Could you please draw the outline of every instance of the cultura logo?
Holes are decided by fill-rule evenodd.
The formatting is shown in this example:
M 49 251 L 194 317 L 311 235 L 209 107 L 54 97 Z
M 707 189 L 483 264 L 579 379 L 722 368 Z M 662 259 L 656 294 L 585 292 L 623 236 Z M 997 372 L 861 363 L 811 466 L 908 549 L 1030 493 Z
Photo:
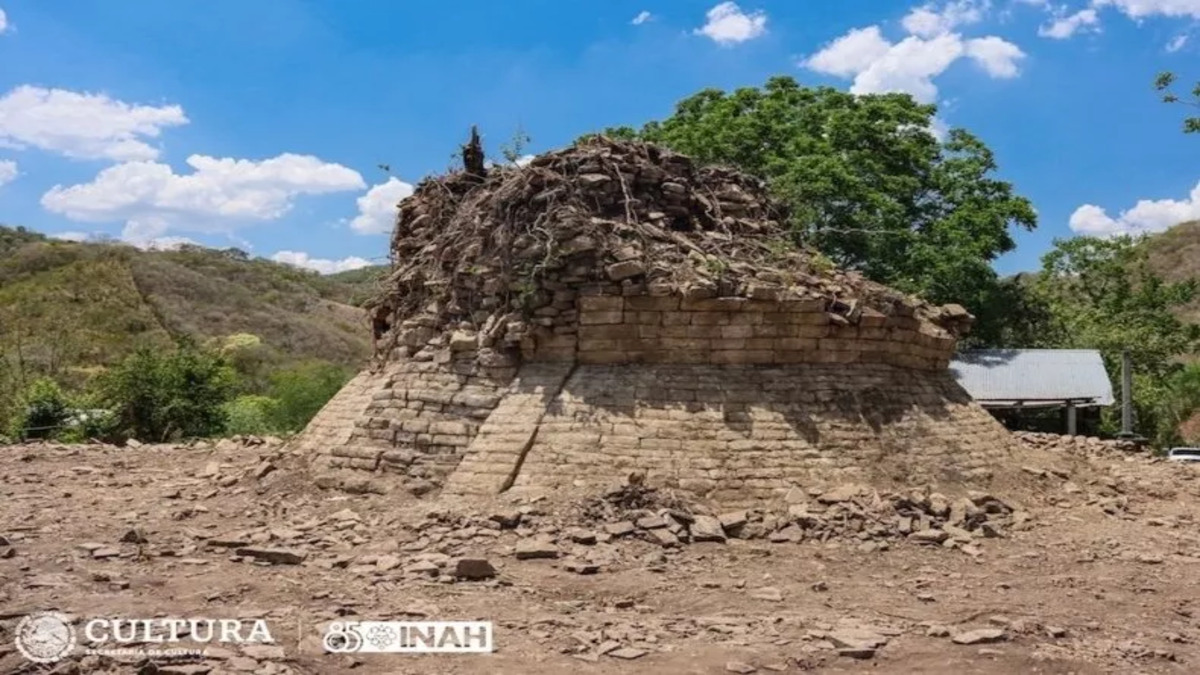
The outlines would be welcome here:
M 22 618 L 16 627 L 15 645 L 18 651 L 27 659 L 36 663 L 54 663 L 69 655 L 76 645 L 76 632 L 70 621 L 65 615 L 55 612 L 44 612 L 27 615 Z
M 17 625 L 14 644 L 21 655 L 34 663 L 47 664 L 59 661 L 78 649 L 82 654 L 123 655 L 136 654 L 149 657 L 178 658 L 202 655 L 204 650 L 195 648 L 210 643 L 253 644 L 273 644 L 274 640 L 264 619 L 245 621 L 234 619 L 177 619 L 173 618 L 133 619 L 93 618 L 83 622 L 78 633 L 68 617 L 58 612 L 40 612 L 24 616 Z

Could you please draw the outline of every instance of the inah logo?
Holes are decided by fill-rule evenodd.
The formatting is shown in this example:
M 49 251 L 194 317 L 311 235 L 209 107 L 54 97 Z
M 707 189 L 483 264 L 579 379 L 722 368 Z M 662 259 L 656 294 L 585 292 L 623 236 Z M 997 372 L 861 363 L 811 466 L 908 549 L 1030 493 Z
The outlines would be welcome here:
M 492 622 L 433 621 L 410 622 L 348 621 L 331 623 L 327 627 L 323 642 L 326 652 L 337 653 L 488 653 L 494 651 Z
M 17 650 L 27 659 L 36 663 L 52 663 L 60 660 L 66 656 L 74 649 L 76 642 L 76 633 L 70 621 L 65 615 L 55 612 L 43 612 L 24 616 L 17 625 L 15 643 Z

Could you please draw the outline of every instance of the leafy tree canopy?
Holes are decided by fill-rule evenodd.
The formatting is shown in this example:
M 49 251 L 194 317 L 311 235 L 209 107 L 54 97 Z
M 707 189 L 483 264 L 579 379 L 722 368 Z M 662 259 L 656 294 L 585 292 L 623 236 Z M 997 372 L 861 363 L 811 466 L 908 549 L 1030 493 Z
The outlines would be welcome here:
M 1181 98 L 1173 89 L 1176 79 L 1175 73 L 1163 72 L 1158 75 L 1155 80 L 1155 89 L 1163 93 L 1163 101 L 1172 104 L 1176 103 L 1200 109 L 1200 81 L 1197 81 L 1190 94 Z M 1200 116 L 1185 116 L 1183 128 L 1185 133 L 1200 133 Z
M 868 277 L 937 302 L 961 302 L 979 316 L 999 291 L 991 261 L 1015 247 L 1011 228 L 1034 229 L 1037 218 L 1030 201 L 1015 194 L 1011 185 L 993 177 L 997 166 L 992 152 L 977 137 L 956 128 L 943 143 L 932 134 L 936 106 L 919 104 L 907 94 L 857 96 L 830 88 L 806 88 L 790 77 L 774 77 L 761 88 L 742 88 L 732 93 L 707 89 L 680 102 L 671 118 L 648 123 L 638 131 L 625 126 L 604 131 L 611 136 L 642 139 L 659 143 L 705 162 L 731 165 L 767 180 L 777 197 L 789 206 L 795 235 L 820 250 L 842 267 L 860 270 Z M 996 322 L 980 320 L 981 338 L 990 342 L 1000 327 Z
M 1200 326 L 1182 323 L 1172 312 L 1194 299 L 1198 289 L 1196 280 L 1169 284 L 1149 268 L 1143 238 L 1124 236 L 1111 238 L 1081 237 L 1055 241 L 1053 249 L 1043 257 L 1043 272 L 1038 282 L 1038 294 L 1053 306 L 1054 322 L 1048 330 L 1048 340 L 1062 347 L 1079 346 L 1099 349 L 1109 356 L 1119 356 L 1122 349 L 1128 349 L 1138 371 L 1161 375 L 1171 369 L 1174 357 L 1195 352 L 1200 340 Z
M 1179 424 L 1200 402 L 1200 375 L 1186 370 L 1178 357 L 1196 353 L 1200 345 L 1200 326 L 1181 322 L 1174 313 L 1195 298 L 1199 288 L 1195 280 L 1169 284 L 1150 269 L 1144 239 L 1125 236 L 1106 239 L 1091 237 L 1056 240 L 1053 249 L 1043 257 L 1043 270 L 1031 288 L 1034 301 L 1049 310 L 1048 319 L 1037 330 L 1042 337 L 1038 346 L 1057 348 L 1089 348 L 1101 351 L 1116 392 L 1120 391 L 1121 353 L 1128 349 L 1133 367 L 1133 398 L 1137 430 L 1163 445 L 1173 442 Z M 1104 431 L 1117 431 L 1119 410 L 1112 407 L 1104 412 Z

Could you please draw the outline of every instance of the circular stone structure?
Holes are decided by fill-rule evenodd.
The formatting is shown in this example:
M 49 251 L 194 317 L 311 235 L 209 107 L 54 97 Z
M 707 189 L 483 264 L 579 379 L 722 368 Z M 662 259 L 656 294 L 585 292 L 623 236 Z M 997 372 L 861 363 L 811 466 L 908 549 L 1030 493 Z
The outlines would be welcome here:
M 538 158 L 526 166 L 457 173 L 426 181 L 400 206 L 386 291 L 371 305 L 377 356 L 317 416 L 293 444 L 311 456 L 318 483 L 360 491 L 397 481 L 414 494 L 495 495 L 509 491 L 540 492 L 598 487 L 640 472 L 649 484 L 686 490 L 717 503 L 735 505 L 783 496 L 789 489 L 843 482 L 983 486 L 1014 450 L 1009 433 L 956 384 L 947 367 L 959 337 L 968 331 L 973 318 L 959 306 L 937 307 L 833 268 L 818 255 L 789 243 L 782 210 L 767 197 L 763 184 L 731 170 L 698 166 L 688 158 L 648 145 L 599 138 Z

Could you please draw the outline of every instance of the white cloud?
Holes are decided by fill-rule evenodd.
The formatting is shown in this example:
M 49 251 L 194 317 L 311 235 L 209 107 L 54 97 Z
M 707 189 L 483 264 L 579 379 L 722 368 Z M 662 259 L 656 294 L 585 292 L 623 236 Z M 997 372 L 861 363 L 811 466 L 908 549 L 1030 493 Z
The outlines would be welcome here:
M 932 118 L 929 128 L 930 133 L 938 140 L 944 142 L 949 138 L 951 129 L 948 123 L 942 118 L 936 116 Z
M 802 64 L 817 72 L 843 77 L 855 77 L 851 92 L 858 94 L 905 92 L 924 102 L 936 100 L 937 88 L 932 80 L 960 58 L 967 57 L 979 63 L 990 76 L 1000 78 L 1009 78 L 1018 75 L 1017 63 L 1025 54 L 1015 45 L 997 37 L 987 37 L 965 41 L 957 33 L 947 33 L 928 39 L 912 35 L 894 45 L 885 39 L 876 25 L 852 31 L 830 43 Z
M 1069 218 L 1070 229 L 1078 234 L 1103 236 L 1121 234 L 1140 234 L 1161 232 L 1183 222 L 1200 219 L 1200 181 L 1185 200 L 1164 199 L 1158 200 L 1141 200 L 1131 209 L 1124 211 L 1115 219 L 1109 216 L 1103 208 L 1089 204 L 1079 207 Z
M 933 3 L 914 8 L 902 21 L 902 25 L 910 34 L 925 38 L 932 38 L 952 31 L 957 27 L 982 21 L 990 3 L 985 0 L 958 0 L 949 2 L 939 9 Z
M 857 94 L 896 92 L 908 92 L 921 101 L 930 102 L 936 99 L 937 90 L 931 79 L 943 72 L 964 53 L 964 45 L 957 35 L 942 35 L 929 40 L 913 37 L 909 37 L 892 46 L 886 54 L 856 76 L 851 91 Z
M 399 202 L 413 194 L 414 187 L 392 176 L 387 182 L 373 186 L 367 193 L 357 199 L 359 214 L 350 223 L 352 229 L 361 234 L 389 234 L 394 228 Z
M 228 233 L 243 223 L 277 219 L 289 211 L 297 197 L 363 189 L 365 184 L 357 172 L 341 165 L 326 163 L 312 156 L 283 154 L 274 158 L 256 161 L 193 155 L 186 160 L 194 172 L 184 175 L 176 174 L 169 165 L 148 161 L 124 163 L 104 169 L 91 182 L 67 187 L 57 185 L 42 196 L 41 203 L 47 210 L 81 222 L 126 221 L 123 238 L 132 242 L 154 241 L 170 231 L 185 231 L 206 233 Z
M 60 89 L 46 89 L 22 84 L 0 98 L 0 146 L 20 148 L 30 146 L 79 159 L 106 159 L 118 161 L 150 160 L 158 157 L 159 149 L 148 144 L 144 140 L 157 138 L 164 128 L 186 124 L 188 120 L 182 108 L 176 105 L 160 106 L 134 105 L 113 99 L 104 94 L 79 93 Z
M 1057 39 L 1066 39 L 1071 37 L 1080 30 L 1099 30 L 1099 18 L 1095 9 L 1088 8 L 1069 15 L 1060 12 L 1055 14 L 1053 20 L 1047 24 L 1039 27 L 1038 32 L 1039 36 Z
M 498 162 L 489 159 L 485 161 L 485 168 L 490 169 L 496 167 L 524 167 L 531 163 L 537 156 L 533 154 L 526 154 L 518 157 L 514 160 L 510 161 L 506 158 Z
M 371 261 L 358 257 L 349 257 L 338 260 L 323 259 L 310 257 L 308 253 L 292 251 L 280 251 L 270 258 L 275 261 L 315 271 L 321 274 L 332 274 L 340 272 L 363 268 L 371 265 Z
M 968 40 L 965 44 L 966 55 L 980 64 L 991 77 L 1004 79 L 1016 77 L 1019 73 L 1018 61 L 1025 58 L 1025 54 L 1017 46 L 998 37 L 991 36 L 982 38 Z
M 51 238 L 59 240 L 75 242 L 85 242 L 90 240 L 91 236 L 89 233 L 76 231 L 66 231 L 68 232 L 54 233 L 49 235 Z
M 741 43 L 762 36 L 766 31 L 767 14 L 761 11 L 746 13 L 733 1 L 719 3 L 706 13 L 707 21 L 704 26 L 695 30 L 696 34 L 705 35 L 719 44 L 726 45 Z
M 851 77 L 866 70 L 888 53 L 892 46 L 882 35 L 878 25 L 860 29 L 853 29 L 845 35 L 830 43 L 822 50 L 805 61 L 803 65 L 814 71 L 840 77 Z
M 652 14 L 648 11 L 642 11 L 631 21 L 632 25 L 641 25 L 650 21 L 654 18 Z
M 156 237 L 148 239 L 125 239 L 125 241 L 140 249 L 146 250 L 169 251 L 177 250 L 185 246 L 204 246 L 197 241 L 184 237 L 166 236 L 164 237 Z
M 18 174 L 18 167 L 16 162 L 11 160 L 0 160 L 0 187 L 15 180 Z
M 0 9 L 0 34 L 4 33 L 9 27 L 6 14 L 3 9 Z
M 1173 53 L 1178 51 L 1184 47 L 1188 42 L 1190 36 L 1187 33 L 1178 35 L 1167 44 L 1166 49 L 1167 53 Z
M 132 238 L 125 238 L 123 242 L 143 250 L 154 250 L 165 251 L 176 250 L 185 245 L 203 246 L 198 242 L 189 238 L 169 236 L 144 239 Z M 66 231 L 47 235 L 53 239 L 80 243 L 106 241 L 111 241 L 110 237 L 102 233 L 91 233 L 79 231 Z
M 1200 0 L 1092 0 L 1095 7 L 1112 6 L 1133 19 L 1138 19 L 1158 15 L 1170 17 L 1188 17 L 1200 19 Z

